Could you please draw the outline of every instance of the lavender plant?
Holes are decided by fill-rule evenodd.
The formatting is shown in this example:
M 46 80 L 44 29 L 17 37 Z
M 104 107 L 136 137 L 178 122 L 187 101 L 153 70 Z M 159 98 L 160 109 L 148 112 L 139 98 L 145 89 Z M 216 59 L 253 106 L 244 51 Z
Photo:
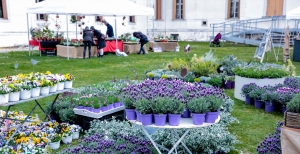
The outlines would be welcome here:
M 300 79 L 295 77 L 287 77 L 284 81 L 284 85 L 290 88 L 299 89 L 300 89 Z
M 253 90 L 258 87 L 255 83 L 249 83 L 251 84 L 246 84 L 242 87 L 241 91 L 241 95 L 247 97 L 245 96 L 249 96 L 249 93 Z

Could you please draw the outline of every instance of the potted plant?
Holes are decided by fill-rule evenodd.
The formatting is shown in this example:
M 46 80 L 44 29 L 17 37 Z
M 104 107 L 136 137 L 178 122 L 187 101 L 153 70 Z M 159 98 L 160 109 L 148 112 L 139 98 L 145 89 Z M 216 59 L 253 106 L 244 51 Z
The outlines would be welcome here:
M 241 95 L 245 97 L 245 103 L 248 104 L 252 104 L 254 103 L 254 99 L 249 96 L 249 94 L 253 89 L 257 87 L 258 86 L 254 83 L 249 83 L 251 84 L 246 84 L 242 87 L 241 91 Z
M 263 99 L 261 97 L 264 92 L 265 94 L 266 89 L 265 89 L 262 87 L 256 86 L 253 90 L 249 92 L 249 96 L 254 99 L 254 102 L 255 108 L 262 108 L 263 104 L 261 100 Z
M 31 96 L 32 98 L 40 96 L 40 92 L 41 88 L 40 85 L 40 81 L 38 80 L 32 80 L 31 83 L 32 88 L 31 91 Z
M 11 89 L 10 89 L 8 85 L 4 84 L 3 85 L 0 81 L 0 104 L 7 103 L 8 103 L 9 99 L 9 94 Z
M 114 103 L 115 97 L 110 95 L 108 96 L 107 97 L 108 109 L 110 110 L 114 108 Z
M 218 119 L 220 107 L 221 107 L 224 101 L 223 98 L 216 96 L 208 96 L 206 97 L 208 104 L 209 102 L 209 112 L 206 113 L 205 117 L 205 121 L 208 123 L 214 123 L 216 119 Z
M 55 77 L 57 80 L 57 91 L 65 90 L 64 89 L 64 83 L 66 80 L 65 76 L 61 74 L 56 74 Z
M 114 100 L 113 101 L 114 103 L 113 104 L 114 108 L 120 107 L 121 106 L 121 102 L 119 102 L 119 98 L 116 96 L 114 96 Z
M 277 99 L 279 95 L 275 91 L 267 89 L 268 90 L 266 90 L 262 93 L 261 94 L 261 99 L 262 105 L 265 104 L 265 105 L 261 107 L 261 108 L 265 107 L 265 111 L 268 112 L 273 112 L 275 110 L 275 106 L 272 104 L 274 104 L 273 101 L 274 103 Z
M 300 129 L 300 120 L 299 122 L 300 116 L 300 94 L 298 94 L 289 102 L 288 102 L 286 106 L 287 110 L 285 113 L 285 126 L 294 128 L 299 129 Z
M 96 97 L 94 97 L 93 102 L 93 112 L 96 113 L 100 113 L 101 109 L 100 108 L 99 99 Z
M 93 109 L 92 104 L 93 106 L 92 102 L 92 98 L 88 97 L 90 98 L 85 98 L 84 109 L 88 111 L 93 112 Z
M 281 109 L 282 111 L 280 112 L 284 113 L 286 109 L 286 105 L 293 97 L 294 99 L 295 94 L 300 93 L 295 90 L 296 89 L 285 87 L 280 87 L 282 88 L 278 88 L 275 92 L 279 95 L 278 96 L 276 100 L 276 102 L 280 103 L 281 105 Z
M 32 86 L 31 86 L 30 82 L 26 81 L 24 81 L 21 83 L 20 98 L 22 100 L 29 99 L 31 96 L 31 90 Z
M 230 81 L 231 76 L 225 75 L 224 78 L 224 85 L 225 89 L 231 89 L 232 88 L 231 85 L 231 79 Z
M 125 107 L 126 116 L 127 120 L 136 120 L 136 114 L 135 110 L 134 101 L 132 98 L 124 96 L 124 97 L 121 98 L 121 100 Z
M 198 98 L 194 98 L 189 101 L 187 105 L 189 109 L 192 113 L 193 124 L 196 125 L 201 125 L 203 124 L 205 120 L 205 116 L 206 114 L 209 110 L 209 105 L 207 101 L 206 97 L 200 97 Z
M 155 125 L 160 126 L 164 126 L 166 124 L 166 120 L 168 111 L 167 104 L 168 104 L 167 100 L 163 97 L 159 97 L 155 99 L 154 100 L 151 104 L 151 108 L 153 112 L 154 116 Z
M 180 100 L 172 98 L 166 98 L 169 99 L 169 100 L 167 104 L 168 112 L 168 119 L 169 125 L 174 126 L 178 126 L 180 122 L 181 115 L 184 111 L 185 110 L 185 106 Z
M 14 81 L 8 84 L 10 85 L 8 87 L 10 88 L 9 101 L 13 102 L 21 100 L 20 99 L 20 90 L 21 84 L 18 83 L 18 81 Z
M 72 142 L 72 136 L 73 132 L 72 132 L 69 124 L 65 123 L 61 123 L 61 134 L 63 143 L 67 144 Z
M 152 115 L 153 117 L 152 113 L 153 113 L 151 108 L 151 104 L 152 104 L 151 100 L 149 100 L 145 98 L 142 98 L 138 100 L 137 99 L 135 104 L 136 110 L 140 112 L 140 118 L 143 125 L 151 125 L 152 123 Z
M 64 87 L 65 89 L 69 89 L 72 88 L 72 84 L 75 79 L 75 76 L 69 73 L 65 74 L 64 73 L 64 77 L 66 78 L 65 84 L 64 82 Z
M 40 95 L 45 96 L 43 95 L 48 95 L 50 91 L 49 92 L 51 84 L 50 80 L 47 79 L 43 77 L 40 82 L 40 88 L 41 86 Z
M 48 137 L 50 141 L 49 145 L 51 149 L 55 150 L 59 148 L 60 146 L 60 142 L 62 139 L 61 135 L 56 133 L 52 133 L 54 134 L 50 134 Z
M 79 135 L 81 128 L 79 125 L 74 125 L 74 124 L 70 126 L 71 130 L 73 134 L 72 135 L 72 139 L 78 139 L 79 137 Z

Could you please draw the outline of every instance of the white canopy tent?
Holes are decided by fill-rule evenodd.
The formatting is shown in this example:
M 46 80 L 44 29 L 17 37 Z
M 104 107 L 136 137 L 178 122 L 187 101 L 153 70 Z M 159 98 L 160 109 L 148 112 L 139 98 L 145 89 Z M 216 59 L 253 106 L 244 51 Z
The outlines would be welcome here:
M 87 15 L 94 16 L 115 16 L 113 17 L 122 16 L 154 16 L 154 9 L 134 3 L 128 0 L 84 0 L 86 1 L 78 0 L 49 0 L 36 3 L 27 7 L 27 28 L 29 29 L 28 14 L 57 14 L 66 15 L 66 19 L 66 23 L 68 23 L 68 17 L 67 15 L 84 15 L 89 16 Z M 67 41 L 68 39 L 68 24 L 67 24 Z M 69 61 L 69 48 L 67 48 L 68 56 Z M 117 32 L 115 29 L 115 35 L 117 38 Z M 28 40 L 29 40 L 29 31 L 28 30 Z M 116 28 L 116 21 L 115 26 Z
M 300 6 L 292 10 L 287 12 L 286 14 L 286 18 L 287 20 L 292 19 L 300 19 Z

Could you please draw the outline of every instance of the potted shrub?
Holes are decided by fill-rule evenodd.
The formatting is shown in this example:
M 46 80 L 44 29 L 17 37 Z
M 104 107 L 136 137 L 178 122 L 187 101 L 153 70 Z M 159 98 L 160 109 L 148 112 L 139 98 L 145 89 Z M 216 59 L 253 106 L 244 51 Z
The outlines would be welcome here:
M 62 139 L 61 135 L 56 133 L 52 133 L 54 134 L 50 134 L 48 137 L 50 141 L 49 145 L 51 149 L 55 150 L 59 148 L 60 146 L 60 142 Z
M 120 107 L 121 106 L 121 102 L 119 102 L 119 98 L 116 96 L 114 96 L 114 102 L 113 100 L 114 103 L 113 104 L 114 108 Z
M 23 100 L 31 98 L 31 94 L 32 84 L 31 86 L 30 82 L 26 81 L 24 81 L 21 83 L 20 98 L 22 100 Z
M 223 98 L 215 96 L 208 96 L 206 97 L 208 104 L 209 102 L 209 112 L 206 113 L 205 117 L 205 121 L 208 123 L 214 123 L 217 118 L 218 118 L 219 114 L 220 107 L 222 106 L 224 100 L 223 99 Z
M 224 85 L 225 89 L 231 89 L 232 87 L 231 86 L 231 82 L 233 81 L 230 80 L 231 76 L 226 75 L 224 78 Z
M 264 101 L 265 106 L 264 104 L 265 110 L 267 112 L 271 112 L 275 111 L 275 106 L 274 104 L 276 100 L 277 100 L 279 95 L 274 91 L 270 90 L 266 90 L 262 93 L 261 94 L 261 99 L 263 103 Z M 263 108 L 262 106 L 261 108 Z
M 143 125 L 151 125 L 152 123 L 152 115 L 153 117 L 151 106 L 152 102 L 149 100 L 145 98 L 140 98 L 142 99 L 137 100 L 135 104 L 136 110 L 140 112 L 140 119 Z
M 166 98 L 162 97 L 159 97 L 155 99 L 154 100 L 151 104 L 151 108 L 153 112 L 154 116 L 155 125 L 160 126 L 164 126 L 166 124 L 166 120 L 168 111 L 167 104 L 168 104 L 168 100 Z
M 295 94 L 298 93 L 300 93 L 295 90 L 296 89 L 285 87 L 280 87 L 282 88 L 278 88 L 275 92 L 279 95 L 278 96 L 276 100 L 276 102 L 280 103 L 281 105 L 281 112 L 284 113 L 286 109 L 286 105 L 288 101 L 289 102 L 293 97 L 294 99 Z
M 185 106 L 180 100 L 176 99 L 169 98 L 170 100 L 167 105 L 168 109 L 168 119 L 169 125 L 174 126 L 178 126 L 180 122 L 181 115 L 184 111 L 185 110 Z
M 197 98 L 194 98 L 187 103 L 189 109 L 192 113 L 193 124 L 196 125 L 201 125 L 203 124 L 205 120 L 205 116 L 206 114 L 209 110 L 209 105 L 207 101 L 206 97 L 201 97 Z
M 262 108 L 263 104 L 261 100 L 262 93 L 263 94 L 266 90 L 264 88 L 257 86 L 253 89 L 253 90 L 249 92 L 249 96 L 254 99 L 254 102 L 255 108 Z
M 127 120 L 136 120 L 136 115 L 134 103 L 133 99 L 128 97 L 124 97 L 122 98 L 121 99 L 121 100 L 125 107 L 126 116 Z
M 241 95 L 245 97 L 245 103 L 250 105 L 251 104 L 255 103 L 254 102 L 254 99 L 249 96 L 249 94 L 253 89 L 257 87 L 258 86 L 254 83 L 249 83 L 251 84 L 246 84 L 242 87 L 241 91 Z
M 300 94 L 298 94 L 289 102 L 288 102 L 286 106 L 287 110 L 285 113 L 285 126 L 295 128 L 300 129 Z
M 6 84 L 2 84 L 0 81 L 0 104 L 7 103 L 8 103 L 9 99 L 9 94 L 11 89 Z
M 108 108 L 110 110 L 114 108 L 114 103 L 115 97 L 113 96 L 107 96 Z

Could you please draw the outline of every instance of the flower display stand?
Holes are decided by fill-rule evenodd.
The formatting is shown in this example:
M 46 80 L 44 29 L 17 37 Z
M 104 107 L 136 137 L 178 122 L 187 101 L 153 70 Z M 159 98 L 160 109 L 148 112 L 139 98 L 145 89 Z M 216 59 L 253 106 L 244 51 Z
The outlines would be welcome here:
M 187 147 L 184 142 L 182 142 L 184 138 L 189 132 L 191 129 L 195 129 L 197 128 L 210 126 L 220 121 L 220 116 L 218 116 L 217 121 L 216 119 L 215 123 L 205 123 L 205 122 L 201 125 L 194 125 L 193 122 L 192 118 L 182 118 L 178 126 L 172 126 L 167 123 L 163 126 L 157 126 L 154 124 L 148 125 L 146 126 L 142 125 L 142 123 L 135 120 L 131 120 L 129 121 L 133 124 L 140 125 L 144 133 L 149 139 L 159 154 L 163 154 L 162 153 L 157 146 L 162 147 L 167 150 L 168 150 L 168 154 L 171 154 L 177 147 L 180 143 L 182 144 L 189 154 L 193 154 L 192 153 Z M 165 129 L 169 129 L 171 132 L 171 136 L 173 141 L 175 141 L 175 139 L 178 139 L 170 150 L 169 150 L 162 145 L 159 145 L 155 143 L 145 128 L 145 127 L 160 128 Z M 174 129 L 184 129 L 182 128 L 186 129 L 183 135 L 180 137 Z
M 261 87 L 266 86 L 268 85 L 273 86 L 277 84 L 282 83 L 284 82 L 285 78 L 280 78 L 268 79 L 270 78 L 260 79 L 249 78 L 241 77 L 236 75 L 235 78 L 235 84 L 234 93 L 234 97 L 240 100 L 245 101 L 245 96 L 244 98 L 241 94 L 241 91 L 242 87 L 246 84 L 254 83 Z

